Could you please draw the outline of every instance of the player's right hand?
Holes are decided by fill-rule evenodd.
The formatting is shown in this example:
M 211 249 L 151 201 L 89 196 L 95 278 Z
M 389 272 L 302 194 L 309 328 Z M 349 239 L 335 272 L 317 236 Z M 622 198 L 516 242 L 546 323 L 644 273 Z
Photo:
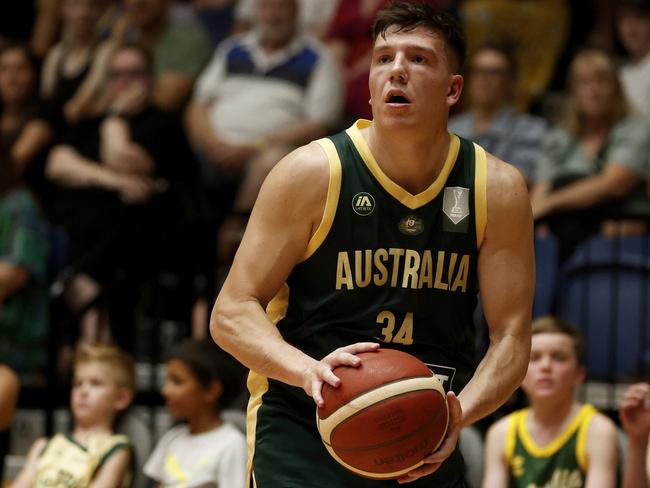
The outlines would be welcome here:
M 356 354 L 378 350 L 380 346 L 378 343 L 366 342 L 361 342 L 338 348 L 320 360 L 316 362 L 305 371 L 303 382 L 303 388 L 308 395 L 311 396 L 318 407 L 322 407 L 324 403 L 322 396 L 322 387 L 325 382 L 335 388 L 340 385 L 341 380 L 333 373 L 333 369 L 339 366 L 346 366 L 357 367 L 361 364 L 361 360 Z
M 629 387 L 624 394 L 621 404 L 619 415 L 623 429 L 627 433 L 630 438 L 637 438 L 640 440 L 646 441 L 650 432 L 650 409 L 646 403 L 650 397 L 650 384 L 646 383 L 638 383 Z

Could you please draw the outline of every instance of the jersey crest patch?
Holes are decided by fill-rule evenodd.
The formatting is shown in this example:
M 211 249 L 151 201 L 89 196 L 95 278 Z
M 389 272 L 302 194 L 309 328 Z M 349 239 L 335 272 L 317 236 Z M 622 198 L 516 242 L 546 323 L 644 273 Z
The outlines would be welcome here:
M 421 234 L 424 228 L 423 220 L 414 215 L 408 215 L 400 220 L 398 225 L 399 231 L 403 234 L 412 236 Z
M 446 187 L 444 191 L 443 204 L 443 211 L 448 218 L 456 225 L 465 219 L 470 214 L 469 205 L 469 189 L 462 187 Z
M 355 213 L 361 216 L 367 216 L 371 214 L 374 210 L 375 206 L 375 201 L 374 197 L 370 194 L 366 192 L 360 192 L 353 196 L 352 203 L 352 207 Z

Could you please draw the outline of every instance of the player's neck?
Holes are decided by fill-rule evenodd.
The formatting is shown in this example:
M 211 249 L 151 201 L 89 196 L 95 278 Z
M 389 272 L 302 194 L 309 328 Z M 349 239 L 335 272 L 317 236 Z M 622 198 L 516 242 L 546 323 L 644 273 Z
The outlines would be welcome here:
M 201 434 L 215 429 L 222 425 L 223 422 L 218 412 L 212 406 L 208 409 L 196 412 L 187 419 L 190 432 L 193 435 Z
M 446 129 L 437 131 L 418 131 L 399 132 L 389 129 L 385 129 L 373 123 L 364 135 L 372 153 L 383 171 L 390 179 L 412 194 L 417 194 L 427 189 L 438 176 L 446 160 L 450 145 L 450 136 Z

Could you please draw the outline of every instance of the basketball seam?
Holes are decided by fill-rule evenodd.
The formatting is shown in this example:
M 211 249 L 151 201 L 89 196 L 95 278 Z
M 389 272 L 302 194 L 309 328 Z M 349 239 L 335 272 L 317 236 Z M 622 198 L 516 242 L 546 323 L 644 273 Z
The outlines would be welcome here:
M 400 377 L 394 380 L 379 384 L 374 387 L 359 393 L 358 395 L 349 398 L 346 403 L 349 403 L 369 393 L 373 392 L 390 385 L 397 383 L 401 381 L 419 378 L 429 378 L 433 376 L 433 374 L 429 376 L 416 375 Z M 334 414 L 339 409 L 335 409 L 328 416 L 324 417 L 319 417 L 320 420 L 326 420 Z M 412 391 L 428 390 L 425 388 L 421 389 Z
M 403 440 L 438 421 L 440 416 L 439 412 L 431 421 L 420 426 L 416 429 L 402 436 L 380 444 L 372 445 L 356 448 L 346 448 L 336 447 L 337 451 L 347 452 L 362 451 L 385 447 Z M 425 389 L 418 390 L 412 390 L 403 394 L 392 397 L 373 404 L 373 407 L 382 403 L 416 391 L 432 391 Z M 362 413 L 362 412 L 349 416 L 332 430 L 332 435 L 338 427 L 343 425 L 344 423 Z M 332 443 L 322 442 L 325 444 L 334 447 Z

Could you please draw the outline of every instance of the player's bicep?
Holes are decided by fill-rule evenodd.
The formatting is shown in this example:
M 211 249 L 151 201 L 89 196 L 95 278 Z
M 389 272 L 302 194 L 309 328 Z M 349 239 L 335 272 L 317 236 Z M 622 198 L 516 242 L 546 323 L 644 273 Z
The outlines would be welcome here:
M 488 219 L 486 228 L 485 239 L 479 253 L 478 266 L 479 283 L 483 308 L 490 330 L 490 334 L 513 332 L 529 323 L 533 301 L 535 276 L 532 214 L 525 182 L 519 173 L 500 162 L 500 167 L 492 177 L 488 176 Z
M 608 419 L 600 416 L 596 416 L 589 425 L 586 442 L 586 446 L 588 461 L 588 467 L 585 485 L 586 488 L 612 488 L 616 486 L 617 467 L 618 459 L 618 441 L 616 429 L 612 422 Z
M 308 157 L 317 149 L 311 148 L 307 150 L 303 148 L 291 154 L 281 161 L 271 172 L 262 186 L 241 243 L 234 260 L 226 285 L 243 299 L 249 298 L 257 300 L 264 305 L 270 300 L 285 281 L 296 263 L 300 262 L 304 256 L 315 225 L 322 216 L 329 175 L 326 167 L 317 167 L 315 171 L 305 168 L 300 168 L 295 158 Z

